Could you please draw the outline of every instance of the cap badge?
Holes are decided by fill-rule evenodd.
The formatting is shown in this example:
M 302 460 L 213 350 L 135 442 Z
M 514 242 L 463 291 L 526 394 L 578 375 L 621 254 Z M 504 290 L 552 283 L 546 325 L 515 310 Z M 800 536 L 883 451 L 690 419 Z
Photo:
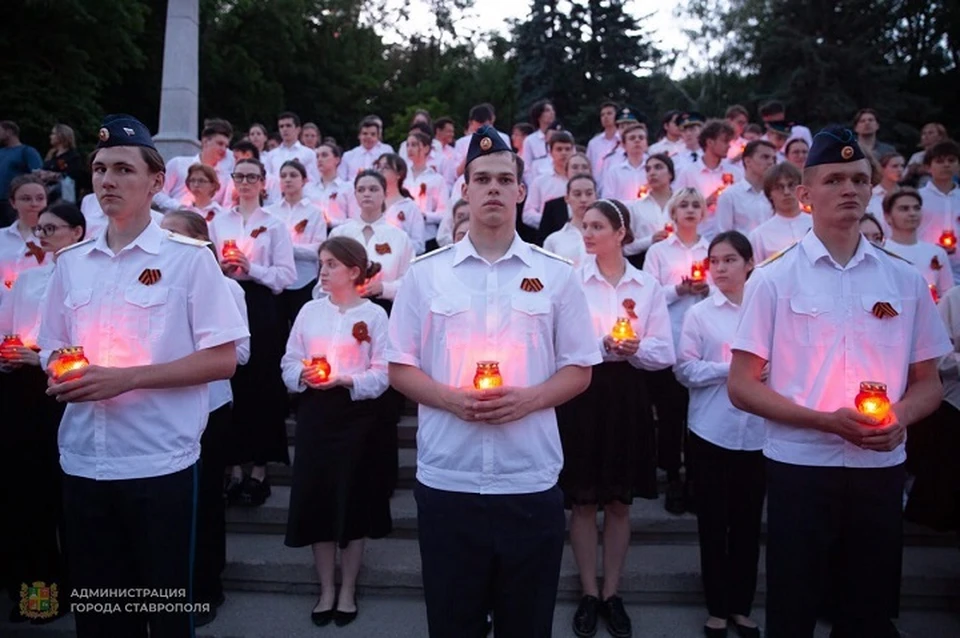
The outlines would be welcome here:
M 852 146 L 844 146 L 841 151 L 841 156 L 844 160 L 848 160 L 854 156 L 854 150 Z
M 493 141 L 488 137 L 484 137 L 480 142 L 480 147 L 482 151 L 489 151 L 493 145 Z
M 100 141 L 105 142 L 109 140 L 110 134 L 108 129 L 104 127 L 105 128 L 100 128 L 98 135 Z
M 135 134 L 135 130 L 127 127 L 123 127 L 123 131 L 129 136 L 134 136 Z

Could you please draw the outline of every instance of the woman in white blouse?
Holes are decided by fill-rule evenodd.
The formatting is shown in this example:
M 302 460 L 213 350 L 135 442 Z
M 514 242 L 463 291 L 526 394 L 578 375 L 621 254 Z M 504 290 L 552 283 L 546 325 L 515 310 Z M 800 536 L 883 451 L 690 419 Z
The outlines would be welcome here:
M 605 361 L 593 367 L 592 382 L 584 393 L 557 409 L 565 462 L 558 482 L 572 511 L 570 525 L 571 543 L 580 573 L 583 596 L 573 620 L 576 635 L 594 635 L 598 615 L 605 617 L 612 636 L 630 635 L 631 624 L 617 591 L 630 540 L 629 507 L 634 497 L 657 499 L 655 438 L 645 371 L 669 369 L 675 361 L 670 322 L 662 289 L 652 277 L 636 269 L 623 257 L 622 246 L 632 240 L 628 209 L 620 201 L 603 199 L 588 207 L 583 218 L 583 239 L 588 254 L 578 271 L 590 310 L 594 337 Z M 598 540 L 596 514 L 599 507 L 603 508 L 603 590 L 597 587 Z M 632 335 L 612 331 L 621 317 L 628 325 Z
M 41 212 L 32 232 L 47 258 L 42 265 L 24 271 L 0 302 L 0 335 L 17 335 L 22 345 L 0 346 L 0 404 L 17 408 L 4 411 L 1 447 L 5 452 L 4 470 L 21 479 L 0 500 L 0 534 L 7 548 L 12 548 L 4 572 L 10 586 L 33 582 L 62 583 L 65 572 L 58 536 L 62 538 L 62 518 L 59 503 L 61 469 L 59 464 L 58 429 L 65 405 L 46 394 L 48 380 L 35 345 L 41 319 L 40 306 L 55 266 L 56 252 L 84 239 L 86 219 L 74 204 L 60 202 Z M 25 621 L 16 605 L 11 613 L 11 621 Z M 59 615 L 67 612 L 62 606 Z
M 351 200 L 353 188 L 351 182 L 341 179 L 338 175 L 338 169 L 341 162 L 342 152 L 338 146 L 331 142 L 323 142 L 316 149 L 317 165 L 321 180 L 317 183 L 309 183 L 305 188 L 305 195 L 311 199 L 320 208 L 329 229 L 345 223 L 349 217 L 349 204 Z
M 31 268 L 38 267 L 49 261 L 33 235 L 32 230 L 37 224 L 38 216 L 47 206 L 47 198 L 44 184 L 38 176 L 31 174 L 17 176 L 11 181 L 9 191 L 9 202 L 17 214 L 17 219 L 9 226 L 0 229 L 0 287 L 0 300 L 12 288 L 19 275 Z
M 227 490 L 230 503 L 255 506 L 260 505 L 271 495 L 266 476 L 266 464 L 271 461 L 289 463 L 285 422 L 288 411 L 287 395 L 278 371 L 283 352 L 285 331 L 276 297 L 296 279 L 293 246 L 285 224 L 261 207 L 265 181 L 263 165 L 256 159 L 242 159 L 237 162 L 232 175 L 238 195 L 238 205 L 217 215 L 209 225 L 210 236 L 221 259 L 221 267 L 226 276 L 236 280 L 244 290 L 247 305 L 251 347 L 250 362 L 245 366 L 239 367 L 231 381 L 234 398 L 234 426 L 231 434 L 229 462 L 233 467 L 231 480 Z M 253 462 L 251 474 L 244 480 L 241 464 Z
M 186 184 L 191 202 L 186 203 L 192 210 L 200 215 L 209 223 L 222 211 L 221 206 L 214 199 L 221 187 L 217 170 L 199 162 L 190 166 L 187 171 Z
M 906 164 L 905 157 L 895 152 L 891 152 L 883 155 L 877 159 L 880 179 L 878 184 L 873 187 L 871 199 L 866 210 L 879 218 L 883 216 L 882 204 L 886 195 L 894 191 L 904 176 Z M 884 232 L 889 234 L 889 227 L 884 227 Z
M 740 314 L 745 282 L 754 266 L 750 242 L 740 233 L 732 231 L 718 234 L 709 245 L 710 270 L 717 292 L 690 309 L 685 318 L 677 354 L 676 376 L 690 391 L 688 453 L 694 458 L 691 465 L 696 491 L 702 577 L 709 616 L 703 631 L 708 638 L 726 636 L 728 621 L 735 623 L 738 636 L 759 636 L 760 632 L 750 615 L 756 588 L 762 508 L 765 492 L 763 448 L 764 438 L 764 419 L 734 408 L 728 397 L 727 382 L 731 358 L 730 344 L 734 338 Z
M 635 238 L 633 242 L 624 246 L 624 252 L 637 267 L 642 267 L 646 251 L 654 244 L 668 238 L 672 232 L 667 225 L 671 223 L 667 209 L 667 204 L 673 195 L 672 184 L 676 176 L 673 160 L 665 153 L 651 155 L 645 162 L 648 193 L 630 205 L 631 219 L 631 227 Z
M 304 304 L 311 299 L 312 291 L 317 282 L 319 267 L 318 248 L 327 236 L 327 225 L 320 209 L 312 200 L 305 196 L 304 188 L 307 178 L 306 168 L 297 160 L 290 160 L 282 163 L 279 175 L 282 198 L 277 204 L 267 207 L 266 211 L 284 223 L 290 236 L 293 248 L 296 278 L 278 297 L 282 319 L 291 325 Z
M 421 254 L 425 251 L 426 235 L 425 220 L 416 202 L 404 185 L 407 175 L 407 164 L 398 154 L 388 153 L 379 157 L 375 163 L 375 169 L 385 178 L 385 217 L 388 223 L 406 232 L 412 243 L 416 254 Z M 359 194 L 357 196 L 359 204 Z
M 583 218 L 588 208 L 597 201 L 596 182 L 590 174 L 581 174 L 570 179 L 567 183 L 567 193 L 565 197 L 565 202 L 571 212 L 571 219 L 559 230 L 548 236 L 544 242 L 544 249 L 548 251 L 571 260 L 575 268 L 579 267 L 587 253 L 584 242 L 583 233 Z
M 666 238 L 652 245 L 646 254 L 643 270 L 653 276 L 662 286 L 667 303 L 675 346 L 678 342 L 683 319 L 687 310 L 707 295 L 709 288 L 706 277 L 694 281 L 692 266 L 706 262 L 708 243 L 698 234 L 698 227 L 706 211 L 706 204 L 700 192 L 693 188 L 684 188 L 675 193 L 667 205 L 668 215 L 676 230 Z M 677 381 L 670 370 L 651 375 L 659 432 L 658 440 L 659 466 L 667 472 L 668 484 L 664 509 L 679 515 L 688 509 L 690 499 L 689 488 L 681 478 L 682 450 L 686 427 L 688 392 Z M 708 273 L 707 268 L 701 268 L 702 274 Z
M 381 265 L 368 259 L 367 252 L 359 242 L 347 237 L 334 237 L 320 247 L 320 284 L 326 295 L 305 305 L 293 326 L 282 362 L 283 379 L 290 392 L 302 393 L 297 414 L 297 453 L 294 465 L 285 545 L 292 547 L 311 546 L 321 583 L 321 595 L 310 616 L 319 627 L 333 621 L 340 627 L 357 618 L 356 581 L 360 569 L 365 538 L 381 538 L 392 530 L 389 500 L 388 468 L 383 457 L 379 398 L 387 389 L 387 314 L 382 308 L 360 296 L 356 290 L 378 273 Z M 341 584 L 339 598 L 335 592 L 336 547 L 340 546 Z M 326 368 L 311 362 L 323 356 Z
M 417 129 L 411 129 L 406 142 L 406 149 L 411 163 L 409 176 L 405 182 L 425 220 L 426 250 L 435 250 L 438 246 L 437 240 L 438 228 L 444 218 L 450 194 L 447 184 L 442 174 L 427 164 L 427 160 L 432 148 L 431 136 Z M 403 156 L 403 150 L 399 155 Z

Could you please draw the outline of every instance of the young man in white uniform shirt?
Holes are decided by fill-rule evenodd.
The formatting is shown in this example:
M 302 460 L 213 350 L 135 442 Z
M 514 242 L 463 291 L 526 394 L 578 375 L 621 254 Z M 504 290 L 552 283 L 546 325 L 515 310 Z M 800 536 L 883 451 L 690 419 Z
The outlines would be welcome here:
M 739 166 L 726 159 L 730 143 L 734 133 L 733 129 L 725 120 L 711 120 L 706 123 L 699 135 L 699 144 L 702 150 L 702 157 L 678 170 L 678 176 L 674 187 L 675 191 L 688 187 L 697 189 L 706 200 L 707 210 L 704 219 L 700 225 L 700 233 L 709 241 L 718 233 L 716 216 L 717 198 L 722 191 L 743 178 L 743 171 Z
M 764 190 L 764 174 L 775 164 L 776 151 L 771 143 L 761 140 L 756 140 L 747 144 L 743 154 L 744 179 L 726 188 L 717 198 L 716 217 L 717 232 L 736 230 L 746 235 L 771 217 L 774 212 Z
M 599 176 L 603 174 L 604 166 L 604 158 L 617 147 L 619 140 L 618 130 L 616 120 L 618 106 L 612 102 L 604 102 L 600 108 L 600 120 L 603 131 L 594 136 L 588 143 L 586 154 L 591 164 L 594 176 Z
M 924 163 L 932 179 L 918 191 L 923 199 L 923 215 L 919 231 L 919 238 L 923 241 L 940 244 L 943 232 L 953 230 L 955 241 L 952 248 L 945 248 L 948 254 L 955 285 L 960 285 L 960 253 L 956 241 L 960 241 L 960 186 L 955 182 L 960 164 L 960 146 L 954 140 L 946 140 L 935 145 L 925 154 Z
M 282 141 L 280 145 L 262 157 L 266 171 L 268 184 L 279 184 L 279 175 L 282 165 L 287 161 L 296 159 L 307 169 L 308 182 L 316 184 L 321 178 L 317 167 L 315 150 L 300 143 L 301 122 L 299 116 L 291 112 L 283 112 L 278 117 L 278 128 Z M 279 195 L 279 191 L 273 194 L 275 198 Z M 232 202 L 227 202 L 227 206 L 233 206 Z
M 193 197 L 187 187 L 186 181 L 189 169 L 192 165 L 200 163 L 213 167 L 219 176 L 220 187 L 213 199 L 219 204 L 225 204 L 224 197 L 234 165 L 234 155 L 228 151 L 233 131 L 231 125 L 224 120 L 210 120 L 205 125 L 201 135 L 201 151 L 198 155 L 174 157 L 166 163 L 164 187 L 154 198 L 154 206 L 166 211 L 193 204 Z M 233 203 L 226 202 L 227 207 Z
M 813 636 L 828 567 L 839 582 L 839 607 L 833 627 L 833 636 L 872 637 L 900 636 L 890 620 L 898 615 L 902 545 L 902 502 L 906 428 L 934 411 L 942 400 L 937 360 L 953 349 L 923 279 L 910 264 L 873 246 L 859 233 L 859 223 L 871 194 L 870 167 L 850 130 L 832 127 L 816 134 L 797 195 L 813 208 L 813 230 L 791 249 L 755 271 L 746 289 L 741 320 L 734 343 L 728 388 L 734 406 L 765 418 L 768 495 L 767 587 L 767 637 L 776 638 Z M 863 381 L 883 382 L 893 409 L 883 421 L 862 414 L 854 406 Z M 840 564 L 829 564 L 836 555 Z
M 530 187 L 530 191 L 524 202 L 522 216 L 523 223 L 535 230 L 539 230 L 546 202 L 566 195 L 567 180 L 566 169 L 567 161 L 574 152 L 574 139 L 568 132 L 558 131 L 551 134 L 549 145 L 549 153 L 552 165 L 551 172 L 534 178 Z
M 580 393 L 590 384 L 591 366 L 602 361 L 598 345 L 582 336 L 590 329 L 590 315 L 583 292 L 569 263 L 520 240 L 516 232 L 516 204 L 523 198 L 522 163 L 491 126 L 476 131 L 467 157 L 464 197 L 470 204 L 470 232 L 462 241 L 415 260 L 401 285 L 390 321 L 390 381 L 395 388 L 420 404 L 418 442 L 417 499 L 424 587 L 430 638 L 483 636 L 487 612 L 492 608 L 497 635 L 550 638 L 564 535 L 563 497 L 556 484 L 563 461 L 554 408 Z M 477 361 L 498 360 L 503 386 L 479 391 L 472 388 Z
M 338 171 L 340 178 L 352 184 L 356 177 L 361 171 L 372 168 L 377 159 L 384 154 L 393 152 L 393 147 L 380 141 L 381 129 L 378 118 L 368 117 L 362 120 L 359 127 L 358 137 L 360 145 L 344 153 Z
M 82 346 L 90 365 L 55 378 L 52 370 L 48 393 L 68 404 L 59 429 L 60 462 L 64 472 L 63 497 L 72 590 L 145 588 L 183 591 L 174 598 L 156 600 L 132 595 L 115 599 L 80 599 L 71 601 L 117 605 L 113 613 L 86 611 L 75 614 L 78 638 L 136 636 L 174 637 L 194 635 L 189 612 L 136 613 L 128 604 L 190 603 L 191 564 L 200 440 L 208 415 L 208 382 L 231 377 L 236 367 L 235 342 L 250 335 L 215 258 L 205 244 L 163 231 L 150 217 L 150 201 L 163 184 L 163 163 L 144 124 L 128 115 L 106 117 L 92 164 L 94 189 L 110 222 L 100 237 L 75 244 L 61 254 L 42 307 L 38 341 L 42 358 L 55 365 L 61 347 Z

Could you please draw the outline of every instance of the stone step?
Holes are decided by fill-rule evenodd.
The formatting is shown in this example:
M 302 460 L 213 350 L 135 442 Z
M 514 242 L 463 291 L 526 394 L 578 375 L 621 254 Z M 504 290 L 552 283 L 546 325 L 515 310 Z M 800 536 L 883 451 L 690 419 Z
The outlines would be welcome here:
M 398 488 L 412 488 L 416 473 L 416 460 L 417 452 L 415 448 L 407 447 L 400 447 L 398 451 L 399 470 L 398 475 Z M 291 462 L 290 466 L 279 463 L 268 463 L 267 472 L 271 486 L 289 486 L 292 475 L 292 465 L 295 455 L 295 446 L 289 445 L 288 450 Z
M 227 565 L 223 575 L 225 586 L 231 590 L 270 592 L 293 594 L 317 594 L 319 590 L 311 551 L 307 548 L 292 549 L 285 547 L 280 536 L 257 534 L 229 534 L 227 545 Z M 702 601 L 699 552 L 695 546 L 651 543 L 631 546 L 621 580 L 621 592 L 625 599 L 635 603 L 693 603 Z M 902 586 L 902 603 L 905 607 L 944 608 L 951 606 L 960 594 L 960 555 L 955 548 L 923 547 L 907 547 L 904 551 Z M 391 538 L 368 541 L 358 584 L 365 594 L 382 593 L 420 595 L 421 588 L 419 548 L 416 540 Z M 563 600 L 575 600 L 581 594 L 578 573 L 570 547 L 566 546 L 563 553 L 558 597 Z M 762 604 L 765 591 L 765 548 L 761 548 L 758 597 Z
M 398 425 L 398 447 L 403 448 L 416 448 L 417 422 L 417 417 L 415 413 L 412 415 L 406 415 L 402 416 Z M 296 441 L 296 422 L 295 418 L 291 416 L 286 420 L 286 428 L 288 444 L 295 445 Z
M 695 515 L 688 513 L 679 516 L 668 513 L 663 507 L 664 499 L 663 495 L 657 500 L 635 499 L 629 510 L 633 543 L 686 544 L 698 544 L 697 522 Z M 255 508 L 239 507 L 228 507 L 226 516 L 228 532 L 284 535 L 287 521 L 290 487 L 281 485 L 274 485 L 271 496 L 264 505 Z M 394 525 L 394 531 L 391 536 L 395 538 L 417 538 L 417 516 L 415 500 L 411 489 L 398 489 L 391 501 L 391 509 Z M 956 547 L 956 535 L 949 533 L 939 533 L 911 523 L 904 523 L 905 545 L 910 546 L 943 547 Z M 598 525 L 602 530 L 602 517 L 598 517 Z
M 315 638 L 321 632 L 310 621 L 309 614 L 316 602 L 315 596 L 234 591 L 229 593 L 215 621 L 195 631 L 198 638 Z M 386 596 L 365 593 L 358 600 L 359 615 L 354 623 L 342 628 L 328 628 L 339 638 L 423 638 L 427 635 L 426 609 L 421 598 L 414 596 Z M 628 602 L 626 609 L 633 622 L 634 634 L 646 638 L 694 638 L 701 636 L 705 613 L 700 605 L 643 604 Z M 907 635 L 917 638 L 936 638 L 960 635 L 960 617 L 951 612 L 921 609 L 903 611 L 897 626 Z M 6 638 L 73 638 L 75 634 L 73 618 L 69 616 L 48 625 L 40 626 L 5 624 L 9 602 L 3 596 L 0 600 L 0 634 Z M 574 638 L 570 624 L 577 605 L 576 601 L 560 600 L 555 607 L 553 638 Z M 830 630 L 826 624 L 819 624 L 813 638 L 827 638 Z M 765 620 L 765 610 L 759 606 L 751 616 L 763 627 Z M 597 635 L 604 635 L 602 628 Z

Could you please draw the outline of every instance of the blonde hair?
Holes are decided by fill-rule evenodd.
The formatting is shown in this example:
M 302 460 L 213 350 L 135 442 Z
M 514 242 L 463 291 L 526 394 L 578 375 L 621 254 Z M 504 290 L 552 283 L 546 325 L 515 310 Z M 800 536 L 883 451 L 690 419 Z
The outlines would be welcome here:
M 674 218 L 675 210 L 684 199 L 691 198 L 700 202 L 702 212 L 702 216 L 706 216 L 706 202 L 704 198 L 696 188 L 686 187 L 675 192 L 667 203 L 667 213 L 670 218 Z

